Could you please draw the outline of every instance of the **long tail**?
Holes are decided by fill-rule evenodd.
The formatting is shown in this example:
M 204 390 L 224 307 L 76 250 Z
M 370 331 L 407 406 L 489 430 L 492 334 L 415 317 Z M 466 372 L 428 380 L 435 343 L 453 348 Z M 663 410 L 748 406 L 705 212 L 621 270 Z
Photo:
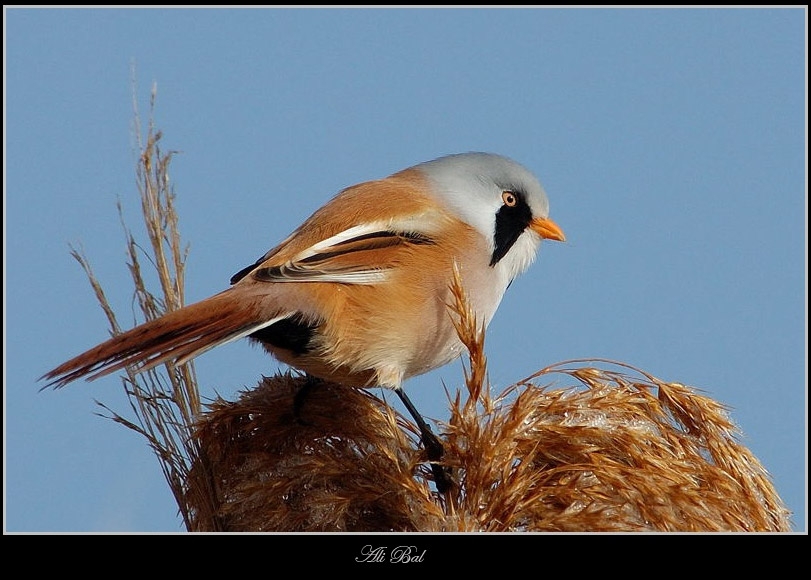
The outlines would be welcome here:
M 120 334 L 71 359 L 48 372 L 40 379 L 49 381 L 44 387 L 60 388 L 80 378 L 91 380 L 110 374 L 128 366 L 136 365 L 139 373 L 175 358 L 179 365 L 215 347 L 243 337 L 272 324 L 285 316 L 281 313 L 277 316 L 263 316 L 257 297 L 246 297 L 230 289 L 212 297 L 172 312 Z

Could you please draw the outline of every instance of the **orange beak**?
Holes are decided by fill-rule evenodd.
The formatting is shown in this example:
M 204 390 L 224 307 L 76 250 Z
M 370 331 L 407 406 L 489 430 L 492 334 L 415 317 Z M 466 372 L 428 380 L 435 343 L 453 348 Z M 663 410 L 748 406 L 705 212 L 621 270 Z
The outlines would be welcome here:
M 550 219 L 546 218 L 536 218 L 530 222 L 529 227 L 542 238 L 558 241 L 565 241 L 565 235 L 558 225 Z

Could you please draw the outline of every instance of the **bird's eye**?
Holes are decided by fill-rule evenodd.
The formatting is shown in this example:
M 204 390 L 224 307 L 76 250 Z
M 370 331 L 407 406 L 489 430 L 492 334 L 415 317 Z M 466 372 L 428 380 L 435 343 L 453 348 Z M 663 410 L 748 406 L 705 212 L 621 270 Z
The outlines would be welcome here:
M 503 204 L 509 207 L 513 207 L 517 204 L 518 200 L 516 194 L 511 191 L 503 191 L 502 196 Z

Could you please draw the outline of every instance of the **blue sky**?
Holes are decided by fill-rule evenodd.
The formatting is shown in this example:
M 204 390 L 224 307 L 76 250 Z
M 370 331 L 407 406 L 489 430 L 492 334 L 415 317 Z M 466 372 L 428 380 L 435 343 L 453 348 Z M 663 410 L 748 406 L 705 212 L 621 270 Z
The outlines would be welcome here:
M 534 267 L 511 286 L 486 336 L 490 378 L 497 391 L 549 364 L 574 358 L 605 357 L 635 365 L 662 379 L 692 385 L 729 406 L 746 444 L 769 470 L 799 532 L 806 531 L 807 487 L 807 99 L 806 9 L 319 9 L 297 10 L 5 9 L 4 310 L 4 529 L 15 532 L 182 531 L 182 523 L 156 460 L 141 437 L 95 414 L 94 398 L 123 413 L 129 411 L 116 377 L 40 393 L 36 379 L 49 368 L 107 337 L 106 321 L 67 245 L 81 243 L 123 321 L 130 320 L 131 293 L 116 202 L 122 200 L 127 222 L 139 232 L 132 143 L 131 63 L 135 63 L 140 106 L 146 111 L 151 83 L 158 85 L 157 124 L 164 132 L 163 148 L 180 150 L 172 165 L 182 235 L 190 244 L 186 298 L 192 302 L 226 288 L 231 275 L 274 245 L 337 191 L 353 183 L 378 177 L 447 153 L 481 150 L 506 154 L 534 170 L 548 191 L 553 219 L 567 232 L 566 244 L 544 244 Z M 207 353 L 196 362 L 203 394 L 229 397 L 280 367 L 245 341 Z M 462 384 L 461 362 L 408 382 L 407 392 L 426 417 L 448 419 L 443 382 L 453 391 Z

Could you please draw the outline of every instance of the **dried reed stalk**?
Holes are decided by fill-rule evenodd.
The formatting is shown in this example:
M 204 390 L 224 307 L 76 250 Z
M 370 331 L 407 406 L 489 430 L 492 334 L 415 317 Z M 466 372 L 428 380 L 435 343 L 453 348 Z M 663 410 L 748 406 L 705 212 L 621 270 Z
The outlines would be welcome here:
M 162 153 L 159 144 L 162 134 L 153 126 L 156 88 L 152 86 L 150 112 L 145 140 L 141 132 L 141 122 L 133 88 L 134 131 L 138 152 L 136 180 L 146 232 L 150 242 L 147 250 L 141 247 L 125 223 L 120 202 L 118 209 L 127 244 L 128 267 L 135 291 L 134 298 L 145 321 L 157 318 L 166 312 L 180 308 L 184 303 L 184 272 L 187 249 L 182 247 L 174 203 L 175 193 L 170 183 L 168 171 L 174 152 Z M 190 497 L 186 487 L 190 467 L 193 463 L 198 471 L 206 469 L 199 458 L 199 445 L 191 432 L 202 410 L 193 363 L 178 366 L 167 364 L 139 374 L 129 367 L 121 379 L 135 419 L 130 421 L 100 402 L 96 401 L 104 410 L 103 415 L 144 436 L 158 458 L 161 469 L 177 503 L 186 528 L 191 529 L 191 512 L 197 513 L 197 506 L 206 504 L 215 495 L 204 491 L 204 486 L 198 485 L 193 508 L 186 502 Z M 101 285 L 82 251 L 71 247 L 71 254 L 80 264 L 87 275 L 97 299 L 106 315 L 113 335 L 121 333 L 121 327 Z M 160 294 L 149 291 L 141 261 L 145 256 L 154 269 L 160 289 Z M 207 529 L 218 529 L 217 522 L 206 522 Z
M 414 425 L 368 391 L 322 382 L 296 401 L 307 380 L 289 373 L 267 378 L 232 402 L 219 399 L 203 408 L 192 364 L 170 365 L 138 375 L 128 369 L 122 380 L 136 419 L 132 422 L 106 408 L 112 419 L 143 435 L 156 453 L 188 531 L 790 531 L 789 514 L 760 463 L 739 441 L 739 433 L 722 405 L 681 384 L 664 382 L 626 365 L 597 360 L 577 360 L 550 366 L 492 396 L 487 380 L 483 326 L 473 317 L 457 272 L 451 286 L 453 301 L 448 311 L 470 356 L 464 375 L 466 394 L 457 393 L 450 402 L 450 419 L 438 429 L 446 451 L 443 459 L 456 483 L 446 495 L 435 492 Z M 152 254 L 147 254 L 158 275 L 161 298 L 147 290 L 139 258 L 142 250 L 126 227 L 129 266 L 139 306 L 146 320 L 183 305 L 183 274 L 186 251 L 182 250 L 168 172 L 173 153 L 162 154 L 157 144 L 161 137 L 150 118 L 145 142 L 136 129 L 140 154 L 136 178 Z M 121 332 L 116 317 L 83 254 L 72 252 L 86 272 L 114 333 Z M 549 385 L 562 378 L 575 384 L 553 389 Z

